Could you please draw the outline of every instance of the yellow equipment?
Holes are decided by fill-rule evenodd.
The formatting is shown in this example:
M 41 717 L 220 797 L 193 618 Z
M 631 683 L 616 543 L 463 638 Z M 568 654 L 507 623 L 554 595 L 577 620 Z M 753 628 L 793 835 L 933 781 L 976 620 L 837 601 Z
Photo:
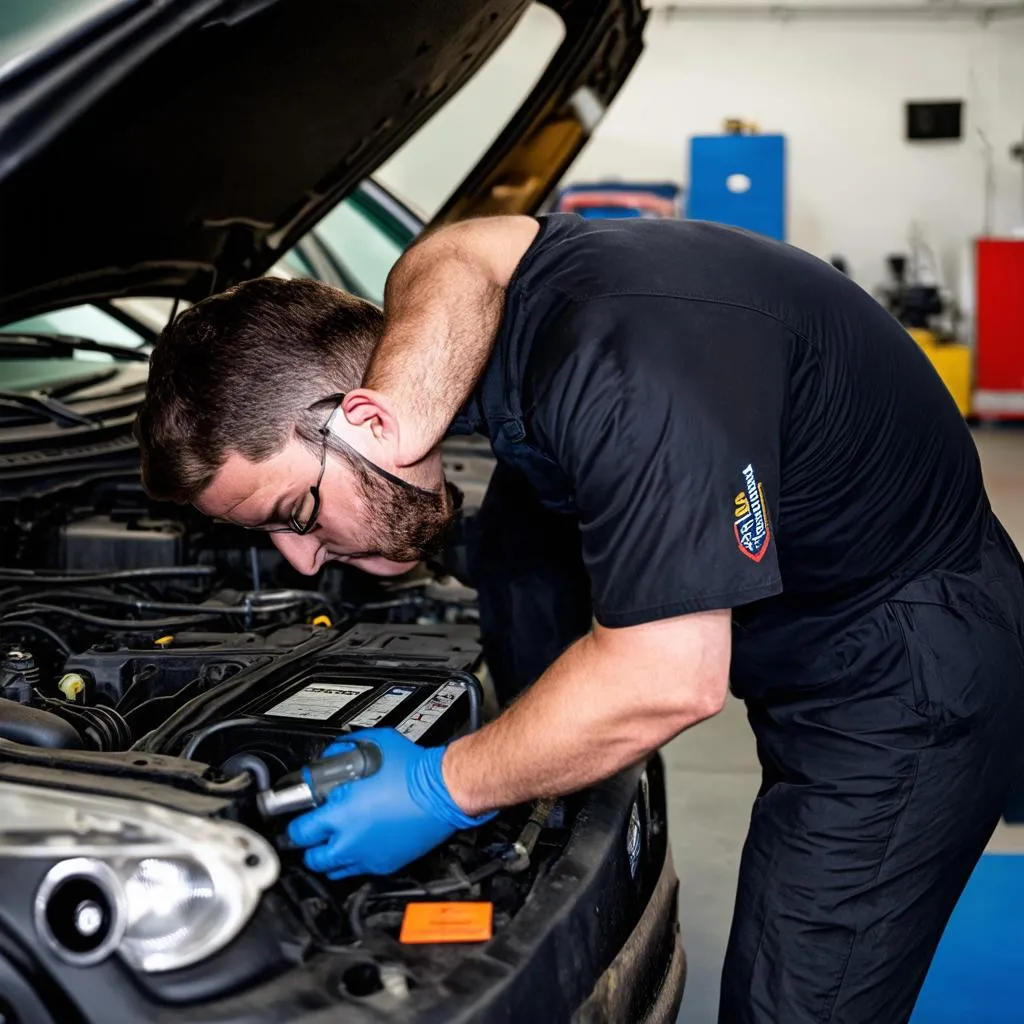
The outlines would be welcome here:
M 969 346 L 953 342 L 939 342 L 932 331 L 919 328 L 908 328 L 909 332 L 928 357 L 951 393 L 961 414 L 966 418 L 971 412 L 971 352 Z

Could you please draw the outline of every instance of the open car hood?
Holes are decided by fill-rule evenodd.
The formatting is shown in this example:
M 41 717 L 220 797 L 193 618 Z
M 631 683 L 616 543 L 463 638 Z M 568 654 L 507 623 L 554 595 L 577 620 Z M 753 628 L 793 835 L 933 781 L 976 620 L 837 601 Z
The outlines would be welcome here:
M 0 322 L 87 300 L 142 294 L 175 296 L 193 301 L 263 272 L 457 91 L 515 26 L 529 0 L 109 0 L 78 0 L 77 6 L 46 0 L 13 0 L 60 13 L 33 37 L 6 35 L 0 47 Z M 535 210 L 586 140 L 639 56 L 645 15 L 638 0 L 549 0 L 565 24 L 566 38 L 533 92 L 438 217 L 439 222 L 487 212 L 527 212 Z

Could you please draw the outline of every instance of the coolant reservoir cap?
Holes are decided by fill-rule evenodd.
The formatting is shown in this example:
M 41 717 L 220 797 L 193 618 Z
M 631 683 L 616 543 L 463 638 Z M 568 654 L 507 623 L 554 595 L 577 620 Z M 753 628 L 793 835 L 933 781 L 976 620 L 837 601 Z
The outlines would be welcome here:
M 85 688 L 85 682 L 83 677 L 77 673 L 66 673 L 58 683 L 58 688 L 67 700 L 72 701 L 76 700 L 79 694 L 83 692 Z

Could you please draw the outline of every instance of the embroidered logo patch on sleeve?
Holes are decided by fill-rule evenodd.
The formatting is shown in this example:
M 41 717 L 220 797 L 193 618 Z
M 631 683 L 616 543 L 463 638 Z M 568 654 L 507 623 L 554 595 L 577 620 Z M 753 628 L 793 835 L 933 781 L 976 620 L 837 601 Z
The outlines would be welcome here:
M 767 551 L 770 539 L 770 528 L 766 504 L 762 485 L 757 479 L 751 464 L 742 470 L 744 489 L 735 497 L 735 516 L 734 529 L 740 551 L 755 562 L 760 562 Z

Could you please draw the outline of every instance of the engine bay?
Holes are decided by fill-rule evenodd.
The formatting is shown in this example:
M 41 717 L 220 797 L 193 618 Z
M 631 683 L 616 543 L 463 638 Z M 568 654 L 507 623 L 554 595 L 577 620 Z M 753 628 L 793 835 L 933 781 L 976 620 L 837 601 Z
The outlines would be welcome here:
M 204 520 L 190 509 L 153 507 L 132 478 L 107 475 L 39 497 L 27 494 L 5 506 L 0 594 L 0 784 L 16 781 L 76 795 L 145 796 L 147 803 L 241 826 L 271 845 L 280 861 L 279 876 L 264 900 L 260 925 L 273 936 L 260 956 L 241 963 L 229 948 L 184 969 L 143 972 L 142 981 L 153 997 L 170 1002 L 194 1000 L 199 992 L 235 985 L 254 970 L 266 977 L 324 953 L 351 958 L 356 972 L 342 975 L 361 999 L 392 1000 L 441 976 L 461 954 L 458 946 L 403 947 L 397 940 L 406 903 L 419 899 L 484 900 L 493 905 L 493 930 L 498 933 L 525 903 L 532 888 L 564 847 L 575 811 L 572 799 L 508 809 L 480 830 L 459 834 L 396 876 L 331 882 L 307 870 L 285 834 L 288 818 L 261 813 L 261 796 L 319 756 L 330 743 L 351 730 L 389 725 L 419 744 L 436 745 L 482 725 L 485 700 L 474 593 L 436 566 L 422 566 L 406 578 L 382 582 L 340 565 L 327 566 L 314 580 L 296 575 L 263 535 Z M 97 943 L 84 941 L 69 908 L 52 898 L 54 920 L 40 925 L 59 960 L 72 965 L 92 964 Z

